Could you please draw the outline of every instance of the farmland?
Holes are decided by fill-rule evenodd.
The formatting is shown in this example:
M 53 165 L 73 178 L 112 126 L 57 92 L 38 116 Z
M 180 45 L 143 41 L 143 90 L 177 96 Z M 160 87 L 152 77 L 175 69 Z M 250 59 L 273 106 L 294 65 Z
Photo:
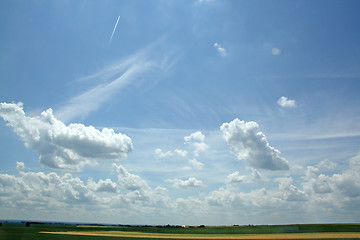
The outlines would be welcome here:
M 360 239 L 360 224 L 327 224 L 283 225 L 234 226 L 213 226 L 189 227 L 183 228 L 179 226 L 98 226 L 94 225 L 92 226 L 69 224 L 46 224 L 32 223 L 27 227 L 25 223 L 3 223 L 0 229 L 0 239 L 14 240 L 16 239 L 31 240 L 35 239 L 42 240 L 48 239 L 61 240 L 72 240 L 76 239 L 83 240 L 112 239 L 167 239 Z

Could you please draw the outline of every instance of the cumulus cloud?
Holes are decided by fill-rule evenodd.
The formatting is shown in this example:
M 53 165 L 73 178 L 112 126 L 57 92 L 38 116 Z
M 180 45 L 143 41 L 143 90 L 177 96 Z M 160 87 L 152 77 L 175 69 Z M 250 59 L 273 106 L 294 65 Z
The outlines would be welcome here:
M 108 179 L 104 180 L 100 179 L 97 183 L 91 180 L 88 181 L 87 187 L 91 189 L 95 192 L 117 192 L 117 184 L 111 181 L 111 179 Z
M 278 48 L 272 48 L 272 54 L 276 56 L 281 54 L 281 50 Z
M 251 166 L 257 169 L 278 170 L 289 170 L 288 162 L 280 156 L 280 151 L 269 145 L 266 136 L 262 132 L 258 131 L 259 125 L 255 122 L 246 122 L 236 119 L 231 122 L 222 124 L 220 128 L 222 132 L 224 138 L 229 145 L 231 149 L 238 159 L 247 162 Z
M 191 177 L 186 180 L 178 179 L 171 179 L 166 181 L 172 182 L 174 187 L 178 188 L 182 188 L 187 189 L 185 188 L 199 187 L 203 187 L 203 182 L 194 177 Z
M 234 191 L 232 188 L 225 187 L 221 187 L 221 188 L 212 192 L 206 197 L 206 200 L 210 206 L 224 206 L 229 207 L 233 209 L 242 209 L 248 207 L 256 207 L 257 209 L 263 207 L 270 208 L 276 206 L 278 206 L 281 201 L 276 195 L 275 193 L 269 192 L 264 188 L 256 189 L 247 193 Z
M 16 167 L 17 171 L 22 172 L 24 171 L 25 167 L 24 163 L 22 162 L 16 162 Z
M 92 210 L 101 208 L 104 211 L 111 215 L 117 208 L 125 209 L 133 214 L 137 211 L 149 212 L 151 210 L 166 209 L 169 205 L 169 199 L 166 189 L 158 186 L 154 189 L 150 188 L 146 182 L 138 176 L 130 173 L 122 166 L 114 164 L 113 166 L 117 172 L 118 176 L 118 184 L 110 179 L 100 179 L 97 183 L 89 178 L 86 185 L 83 180 L 68 173 L 61 176 L 53 172 L 46 174 L 42 172 L 26 172 L 24 162 L 17 162 L 17 168 L 21 170 L 19 176 L 4 174 L 0 174 L 0 205 L 7 208 L 16 209 L 21 208 L 23 213 L 27 208 L 33 216 L 34 209 L 45 208 L 50 212 L 55 211 L 59 212 L 83 209 Z
M 151 209 L 165 209 L 168 205 L 170 201 L 167 195 L 167 189 L 162 187 L 158 186 L 154 189 L 150 187 L 146 181 L 139 176 L 135 174 L 130 173 L 124 166 L 113 163 L 113 167 L 118 175 L 117 176 L 117 183 L 119 189 L 121 189 L 117 191 L 123 194 L 114 196 L 116 197 L 111 198 L 112 206 L 117 207 L 125 207 L 139 210 L 145 208 L 143 211 L 147 212 Z
M 282 96 L 282 97 L 278 99 L 277 104 L 284 108 L 292 108 L 296 107 L 296 103 L 295 100 L 291 100 L 284 96 Z
M 191 144 L 195 147 L 194 153 L 193 151 L 194 155 L 195 156 L 199 156 L 200 152 L 206 152 L 209 148 L 209 147 L 206 143 L 202 142 L 195 142 Z
M 189 159 L 189 163 L 194 169 L 201 170 L 203 168 L 204 164 L 200 162 L 195 159 L 191 159 L 190 161 Z
M 159 148 L 158 148 L 156 149 L 155 150 L 155 155 L 160 158 L 163 158 L 168 157 L 173 155 L 174 154 L 170 151 L 164 152 Z
M 306 172 L 304 179 L 303 187 L 307 192 L 320 195 L 332 193 L 341 193 L 347 197 L 351 197 L 352 198 L 360 196 L 360 177 L 358 173 L 360 172 L 360 155 L 357 155 L 349 160 L 349 168 L 341 173 L 334 174 L 330 176 L 320 173 L 320 170 L 316 167 L 312 166 L 308 166 Z
M 167 151 L 165 153 L 162 149 L 158 148 L 154 151 L 155 155 L 159 158 L 163 158 L 172 156 L 176 154 L 177 155 L 181 157 L 185 157 L 187 155 L 187 151 L 186 150 L 182 150 L 176 149 L 173 151 Z
M 308 167 L 303 178 L 298 178 L 295 180 L 291 177 L 276 178 L 275 181 L 278 182 L 278 188 L 274 189 L 270 187 L 252 190 L 249 192 L 242 192 L 231 184 L 223 186 L 216 190 L 209 193 L 205 199 L 210 208 L 215 210 L 228 212 L 232 211 L 245 217 L 249 220 L 254 212 L 260 211 L 262 218 L 266 216 L 270 219 L 277 216 L 273 212 L 281 213 L 281 219 L 293 219 L 292 216 L 296 213 L 296 219 L 306 219 L 310 216 L 319 219 L 336 219 L 340 216 L 342 217 L 348 213 L 351 218 L 358 213 L 360 194 L 360 176 L 358 173 L 360 170 L 360 154 L 349 160 L 349 167 L 339 173 L 329 176 L 321 173 L 318 168 L 311 166 Z M 241 175 L 236 173 L 229 175 L 228 180 L 235 176 L 237 177 Z M 298 182 L 299 187 L 295 185 L 294 181 Z M 306 203 L 300 204 L 298 203 L 306 201 Z M 255 214 L 257 219 L 259 215 Z
M 205 140 L 205 136 L 200 132 L 196 132 L 189 135 L 190 136 L 185 136 L 184 138 L 185 142 L 193 142 L 191 141 L 204 142 Z
M 149 187 L 146 182 L 146 181 L 141 178 L 140 176 L 133 174 L 129 173 L 123 166 L 113 163 L 113 166 L 116 171 L 118 174 L 118 181 L 120 185 L 124 187 L 128 190 L 137 190 L 148 189 Z
M 194 156 L 200 156 L 198 155 L 202 152 L 206 152 L 209 148 L 209 146 L 204 142 L 205 140 L 205 135 L 204 135 L 200 132 L 196 132 L 189 135 L 184 137 L 185 144 L 188 144 L 194 147 L 194 153 L 193 151 Z
M 21 208 L 22 214 L 26 208 L 33 217 L 41 208 L 59 213 L 83 210 L 83 213 L 95 209 L 115 218 L 120 215 L 125 219 L 136 220 L 145 223 L 144 214 L 154 220 L 160 221 L 167 217 L 179 219 L 185 216 L 194 211 L 195 221 L 203 221 L 216 215 L 220 219 L 230 219 L 227 224 L 239 219 L 239 215 L 248 219 L 258 219 L 259 214 L 265 219 L 277 219 L 277 213 L 281 213 L 281 219 L 291 219 L 294 214 L 300 219 L 309 217 L 309 212 L 319 219 L 327 219 L 348 213 L 353 215 L 358 213 L 360 192 L 360 178 L 358 173 L 360 169 L 360 156 L 349 159 L 349 168 L 341 172 L 329 176 L 322 174 L 318 168 L 309 166 L 304 177 L 295 179 L 291 177 L 277 178 L 278 187 L 273 188 L 271 183 L 265 188 L 243 191 L 233 185 L 248 180 L 237 171 L 227 176 L 227 184 L 205 195 L 201 194 L 197 197 L 185 197 L 174 199 L 167 196 L 168 190 L 162 187 L 151 188 L 140 176 L 131 173 L 122 166 L 115 164 L 113 166 L 117 173 L 115 181 L 108 178 L 95 181 L 89 178 L 86 185 L 82 179 L 69 174 L 60 175 L 56 173 L 28 172 L 24 163 L 20 162 L 16 164 L 18 171 L 17 175 L 0 174 L 0 204 L 2 212 L 7 209 L 14 210 Z M 173 179 L 167 181 L 173 183 L 174 187 L 185 189 L 204 186 L 203 182 L 195 178 Z M 320 181 L 319 186 L 313 184 Z M 299 201 L 307 202 L 299 205 Z M 326 190 L 326 184 L 330 190 Z M 298 183 L 299 187 L 294 183 Z
M 228 175 L 227 177 L 227 181 L 232 184 L 233 183 L 242 183 L 246 181 L 247 177 L 243 175 L 239 175 L 241 174 L 237 171 L 235 171 L 235 172 Z
M 79 170 L 87 164 L 92 164 L 98 159 L 118 159 L 126 157 L 127 153 L 132 151 L 132 143 L 130 138 L 123 134 L 114 132 L 114 130 L 105 128 L 100 131 L 91 126 L 85 126 L 82 124 L 72 124 L 66 125 L 55 118 L 51 109 L 42 112 L 40 116 L 30 117 L 25 115 L 22 104 L 18 104 L 0 103 L 0 115 L 23 141 L 26 147 L 36 150 L 39 155 L 39 159 L 40 163 L 52 168 Z
M 182 157 L 186 157 L 187 156 L 187 152 L 188 151 L 184 150 L 175 149 L 174 152 L 178 155 Z
M 216 42 L 217 43 L 213 43 L 215 44 L 213 45 L 215 49 L 219 52 L 219 54 L 223 57 L 227 56 L 227 50 L 220 45 L 220 44 Z
M 343 173 L 339 174 L 335 174 L 331 177 L 337 189 L 345 195 L 349 197 L 359 197 L 360 195 L 360 173 L 359 175 L 360 169 L 360 154 L 357 155 L 349 160 L 349 169 L 345 170 Z
M 323 160 L 317 164 L 317 167 L 321 169 L 330 169 L 328 170 L 334 169 L 338 166 L 337 165 L 336 163 L 331 161 L 327 159 L 326 159 L 324 160 Z
M 22 172 L 21 177 L 5 174 L 0 174 L 0 195 L 4 196 L 0 199 L 3 201 L 9 201 L 9 206 L 14 206 L 25 203 L 23 201 L 33 202 L 42 205 L 50 205 L 48 204 L 56 205 L 93 202 L 99 201 L 98 197 L 90 190 L 87 187 L 82 180 L 67 173 L 66 175 L 60 176 L 53 172 L 46 174 L 42 172 Z M 24 163 L 16 165 L 24 167 Z
M 280 193 L 281 191 L 283 195 L 283 199 L 287 201 L 302 201 L 306 200 L 306 196 L 307 197 L 304 191 L 299 190 L 296 186 L 293 185 L 293 179 L 290 177 L 286 178 L 278 178 L 277 180 L 279 183 L 279 187 Z
M 308 166 L 306 172 L 306 176 L 303 178 L 306 180 L 304 184 L 304 189 L 310 192 L 323 194 L 324 193 L 328 193 L 332 192 L 332 186 L 331 188 L 332 183 L 331 178 L 328 176 L 320 173 L 318 168 L 312 166 Z
M 262 174 L 261 176 L 260 172 L 255 169 L 252 169 L 252 176 L 253 178 L 258 180 L 261 179 L 262 179 Z

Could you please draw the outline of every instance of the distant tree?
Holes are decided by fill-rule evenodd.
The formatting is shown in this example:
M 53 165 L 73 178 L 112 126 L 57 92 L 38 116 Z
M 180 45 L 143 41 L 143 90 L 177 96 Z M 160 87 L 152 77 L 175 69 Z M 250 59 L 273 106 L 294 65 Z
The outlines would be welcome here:
M 29 227 L 30 226 L 30 222 L 26 222 L 26 227 Z
M 2 222 L 0 222 L 0 228 L 2 226 Z

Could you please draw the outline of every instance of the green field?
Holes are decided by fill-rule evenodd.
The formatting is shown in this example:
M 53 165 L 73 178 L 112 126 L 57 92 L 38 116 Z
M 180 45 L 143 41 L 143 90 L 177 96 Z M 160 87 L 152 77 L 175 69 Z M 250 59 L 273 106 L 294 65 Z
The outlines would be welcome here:
M 66 224 L 36 224 L 32 223 L 29 227 L 25 227 L 25 223 L 3 223 L 0 229 L 0 239 L 9 240 L 49 240 L 53 239 L 70 240 L 76 239 L 80 240 L 115 239 L 143 239 L 154 238 L 171 239 L 175 238 L 180 239 L 184 238 L 203 239 L 215 238 L 218 239 L 225 239 L 234 238 L 232 239 L 247 238 L 266 239 L 270 238 L 289 239 L 293 237 L 298 238 L 302 236 L 308 239 L 312 236 L 323 239 L 332 238 L 340 239 L 344 238 L 351 239 L 347 233 L 351 232 L 356 233 L 352 239 L 360 239 L 360 224 L 315 224 L 293 225 L 270 225 L 248 226 L 206 227 L 190 227 L 184 228 L 172 226 L 154 227 L 156 226 L 82 226 Z M 98 236 L 88 236 L 40 233 L 43 232 L 51 232 L 56 233 L 73 232 L 70 234 L 98 234 Z M 316 235 L 316 233 L 323 233 L 323 235 Z

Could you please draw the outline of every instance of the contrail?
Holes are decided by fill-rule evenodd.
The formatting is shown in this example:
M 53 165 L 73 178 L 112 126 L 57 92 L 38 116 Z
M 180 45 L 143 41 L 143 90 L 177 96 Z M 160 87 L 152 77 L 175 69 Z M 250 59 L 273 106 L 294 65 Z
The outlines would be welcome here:
M 115 25 L 112 33 L 110 39 L 108 43 L 108 47 L 109 46 L 111 42 L 116 29 L 120 18 L 120 14 L 118 17 Z

